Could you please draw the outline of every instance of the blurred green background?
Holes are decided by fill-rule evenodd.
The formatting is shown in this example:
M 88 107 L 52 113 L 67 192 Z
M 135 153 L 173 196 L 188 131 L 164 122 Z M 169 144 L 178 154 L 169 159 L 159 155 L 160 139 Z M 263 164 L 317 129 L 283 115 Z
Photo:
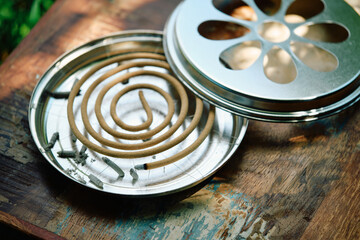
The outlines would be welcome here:
M 10 53 L 21 41 L 30 31 L 32 27 L 36 24 L 43 14 L 48 10 L 55 0 L 0 0 L 0 65 Z

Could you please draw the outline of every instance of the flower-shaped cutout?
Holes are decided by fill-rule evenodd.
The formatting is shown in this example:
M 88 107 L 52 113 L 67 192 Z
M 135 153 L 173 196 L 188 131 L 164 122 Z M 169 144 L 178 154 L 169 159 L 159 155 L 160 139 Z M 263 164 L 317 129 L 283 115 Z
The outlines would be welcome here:
M 299 73 L 299 65 L 303 65 L 311 71 L 324 72 L 332 72 L 339 67 L 338 57 L 327 48 L 329 44 L 336 44 L 346 41 L 349 36 L 349 30 L 341 24 L 329 19 L 325 21 L 321 16 L 327 4 L 320 0 L 297 0 L 293 1 L 269 0 L 242 1 L 238 0 L 212 0 L 216 9 L 230 17 L 228 22 L 212 20 L 204 21 L 198 28 L 199 33 L 204 37 L 211 40 L 224 41 L 237 39 L 239 42 L 223 50 L 219 57 L 220 62 L 228 69 L 237 70 L 242 70 L 255 67 L 257 61 L 261 62 L 264 74 L 271 81 L 283 84 L 293 82 Z M 256 34 L 251 34 L 252 30 Z M 244 37 L 249 35 L 253 37 Z

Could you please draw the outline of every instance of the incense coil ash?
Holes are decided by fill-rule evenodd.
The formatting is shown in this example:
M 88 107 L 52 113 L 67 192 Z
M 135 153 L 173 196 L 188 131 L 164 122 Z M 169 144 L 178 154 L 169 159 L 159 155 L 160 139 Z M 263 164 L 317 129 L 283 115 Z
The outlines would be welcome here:
M 167 150 L 182 142 L 198 125 L 203 115 L 204 106 L 202 101 L 195 96 L 195 113 L 188 127 L 179 135 L 173 138 L 170 138 L 183 123 L 188 114 L 189 102 L 187 93 L 182 85 L 176 78 L 169 74 L 155 71 L 146 70 L 142 68 L 148 66 L 159 67 L 171 71 L 170 68 L 163 55 L 155 53 L 143 52 L 130 52 L 109 59 L 98 64 L 88 71 L 74 86 L 69 96 L 67 110 L 68 120 L 73 133 L 84 145 L 98 153 L 115 158 L 138 158 L 152 156 Z M 101 112 L 101 108 L 104 97 L 107 92 L 117 84 L 126 83 L 131 77 L 131 81 L 136 81 L 136 76 L 147 76 L 145 75 L 161 78 L 170 83 L 178 94 L 181 106 L 177 120 L 174 124 L 170 124 L 175 111 L 175 104 L 171 95 L 157 86 L 150 83 L 143 83 L 128 85 L 123 85 L 122 89 L 113 97 L 110 108 L 110 113 L 112 118 L 116 124 L 128 132 L 120 132 L 109 126 Z M 136 126 L 127 124 L 120 119 L 116 112 L 116 105 L 122 96 L 132 91 L 138 91 L 139 98 L 147 116 L 147 120 L 141 124 Z M 170 157 L 154 162 L 134 166 L 138 169 L 151 169 L 161 167 L 172 163 L 183 158 L 192 152 L 205 140 L 212 128 L 215 117 L 215 108 L 210 106 L 206 124 L 196 140 L 191 145 Z M 140 143 L 136 143 L 130 144 L 118 141 L 113 141 L 106 138 L 99 134 L 90 123 L 87 111 L 89 99 L 95 88 L 101 83 L 113 75 L 125 70 L 137 68 L 137 70 L 125 73 L 109 82 L 100 92 L 97 97 L 94 110 L 98 121 L 102 129 L 117 139 L 134 140 L 144 140 Z M 81 105 L 81 115 L 83 123 L 87 132 L 98 141 L 98 144 L 92 142 L 80 132 L 74 118 L 74 100 L 83 85 L 96 71 L 114 63 L 119 63 L 119 66 L 108 71 L 92 82 L 90 86 L 86 91 L 82 90 L 84 94 Z M 145 132 L 143 131 L 149 128 L 152 123 L 152 110 L 141 89 L 150 89 L 161 95 L 167 103 L 168 107 L 168 111 L 162 123 L 155 127 Z M 168 131 L 158 136 L 153 137 L 162 130 L 169 125 Z M 103 147 L 111 147 L 111 149 Z

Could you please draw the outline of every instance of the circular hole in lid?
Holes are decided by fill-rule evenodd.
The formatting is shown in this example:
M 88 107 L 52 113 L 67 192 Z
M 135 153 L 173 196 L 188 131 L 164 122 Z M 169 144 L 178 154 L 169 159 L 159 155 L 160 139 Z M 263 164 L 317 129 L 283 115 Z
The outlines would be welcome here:
M 258 32 L 261 37 L 268 41 L 277 43 L 282 42 L 286 40 L 290 37 L 290 31 L 287 26 L 279 22 L 273 21 L 268 21 L 270 22 L 265 22 L 258 27 Z

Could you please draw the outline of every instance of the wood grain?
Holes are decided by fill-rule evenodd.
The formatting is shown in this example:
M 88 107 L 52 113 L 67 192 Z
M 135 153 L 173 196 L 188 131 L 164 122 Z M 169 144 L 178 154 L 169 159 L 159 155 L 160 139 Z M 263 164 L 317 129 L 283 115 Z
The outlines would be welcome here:
M 0 212 L 0 223 L 3 223 L 9 225 L 14 228 L 26 234 L 25 236 L 21 236 L 24 237 L 29 236 L 43 239 L 60 240 L 65 239 L 55 234 L 43 229 L 36 226 L 27 222 L 10 215 L 1 211 Z
M 27 119 L 27 109 L 32 90 L 41 76 L 55 59 L 68 50 L 95 38 L 125 29 L 162 29 L 168 16 L 181 0 L 91 0 L 58 0 L 20 45 L 0 68 L 0 210 L 4 212 L 2 221 L 15 226 L 25 222 L 68 239 L 301 239 L 360 239 L 360 116 L 358 103 L 347 111 L 330 118 L 311 123 L 293 124 L 279 124 L 251 121 L 243 143 L 230 160 L 211 180 L 186 192 L 155 199 L 125 199 L 87 189 L 65 178 L 47 163 L 37 149 L 31 137 Z

